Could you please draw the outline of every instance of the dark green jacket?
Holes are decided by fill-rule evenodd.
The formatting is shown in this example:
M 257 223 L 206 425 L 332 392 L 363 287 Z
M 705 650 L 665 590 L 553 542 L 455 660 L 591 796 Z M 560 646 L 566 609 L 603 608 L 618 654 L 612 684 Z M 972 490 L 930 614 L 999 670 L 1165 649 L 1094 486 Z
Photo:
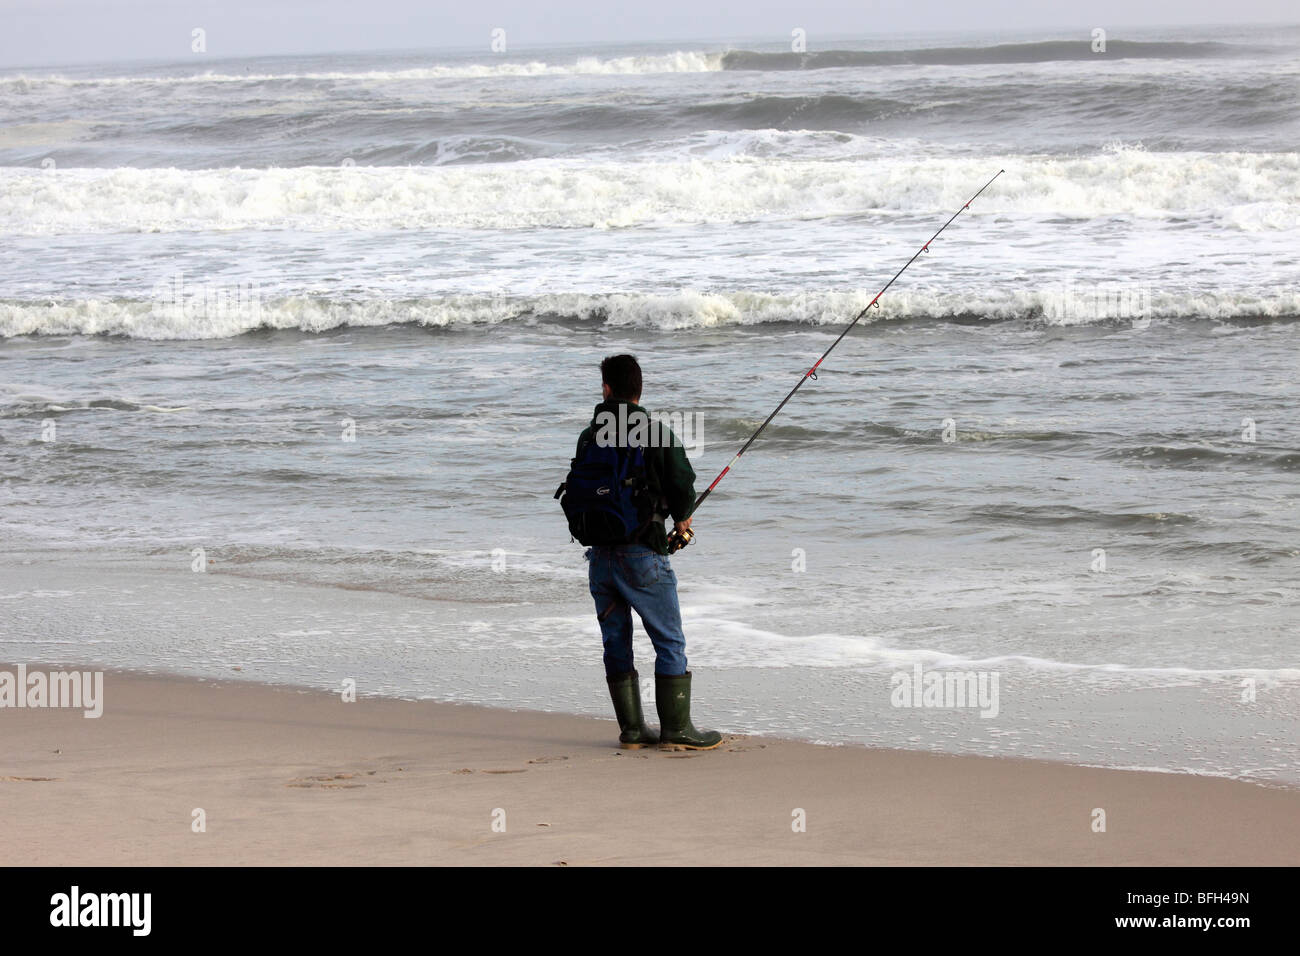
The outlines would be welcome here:
M 647 440 L 645 451 L 647 482 L 659 516 L 641 535 L 637 541 L 660 554 L 668 554 L 664 517 L 671 517 L 675 523 L 689 516 L 696 499 L 693 485 L 695 474 L 687 458 L 682 441 L 666 426 L 652 422 L 648 435 L 656 437 Z M 634 403 L 609 400 L 595 406 L 591 423 L 579 436 L 575 458 L 585 443 L 595 439 L 602 413 L 610 413 L 617 429 L 620 405 L 626 405 L 625 420 L 634 423 L 633 413 L 650 416 L 646 409 Z

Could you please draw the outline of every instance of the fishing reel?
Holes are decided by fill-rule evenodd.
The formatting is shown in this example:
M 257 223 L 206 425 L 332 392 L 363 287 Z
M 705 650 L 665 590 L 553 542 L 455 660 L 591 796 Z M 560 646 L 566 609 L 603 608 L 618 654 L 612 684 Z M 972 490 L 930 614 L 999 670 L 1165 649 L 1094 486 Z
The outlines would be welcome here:
M 669 554 L 675 553 L 689 544 L 694 539 L 695 535 L 693 531 L 688 528 L 680 531 L 673 529 L 667 536 L 667 545 Z

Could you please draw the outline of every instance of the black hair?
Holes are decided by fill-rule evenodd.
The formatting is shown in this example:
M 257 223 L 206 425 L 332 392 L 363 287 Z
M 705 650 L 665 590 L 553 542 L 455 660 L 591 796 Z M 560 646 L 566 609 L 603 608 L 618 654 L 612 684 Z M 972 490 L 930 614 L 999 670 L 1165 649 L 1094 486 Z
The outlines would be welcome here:
M 635 401 L 642 395 L 642 372 L 635 356 L 627 354 L 606 357 L 601 364 L 602 382 L 610 386 L 612 400 Z

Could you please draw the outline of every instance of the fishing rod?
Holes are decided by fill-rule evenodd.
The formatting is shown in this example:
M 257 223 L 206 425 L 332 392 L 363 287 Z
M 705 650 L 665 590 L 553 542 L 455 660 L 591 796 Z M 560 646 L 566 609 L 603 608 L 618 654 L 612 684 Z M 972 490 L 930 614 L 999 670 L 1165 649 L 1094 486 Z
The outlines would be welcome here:
M 768 425 L 808 379 L 817 379 L 816 370 L 840 342 L 873 306 L 879 309 L 878 300 L 922 253 L 928 253 L 930 244 L 976 199 L 1006 170 L 1001 169 L 986 183 L 935 232 L 880 290 L 868 305 L 862 309 L 788 393 L 695 502 L 688 517 L 692 517 L 702 504 Z M 681 531 L 674 529 L 668 536 L 668 553 L 674 553 L 689 544 L 694 537 L 694 533 L 688 528 Z

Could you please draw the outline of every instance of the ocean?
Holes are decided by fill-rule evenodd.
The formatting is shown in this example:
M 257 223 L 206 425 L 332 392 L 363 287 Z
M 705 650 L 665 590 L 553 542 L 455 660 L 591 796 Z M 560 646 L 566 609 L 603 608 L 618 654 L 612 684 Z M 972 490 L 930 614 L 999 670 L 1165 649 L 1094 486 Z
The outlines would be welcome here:
M 1296 422 L 1300 306 L 1300 27 L 1114 30 L 1098 53 L 1088 32 L 814 38 L 805 54 L 776 41 L 376 53 L 0 70 L 0 660 L 121 667 L 332 688 L 351 678 L 361 693 L 610 716 L 584 559 L 552 497 L 600 394 L 599 359 L 632 351 L 646 370 L 645 406 L 685 421 L 700 491 L 844 327 L 952 213 L 1000 168 L 1006 172 L 911 266 L 783 411 L 698 513 L 696 542 L 676 556 L 699 726 L 855 745 L 1005 755 L 1299 784 L 1300 425 Z M 970 675 L 997 689 L 996 708 L 909 694 L 932 676 Z M 641 676 L 654 668 L 638 624 Z

